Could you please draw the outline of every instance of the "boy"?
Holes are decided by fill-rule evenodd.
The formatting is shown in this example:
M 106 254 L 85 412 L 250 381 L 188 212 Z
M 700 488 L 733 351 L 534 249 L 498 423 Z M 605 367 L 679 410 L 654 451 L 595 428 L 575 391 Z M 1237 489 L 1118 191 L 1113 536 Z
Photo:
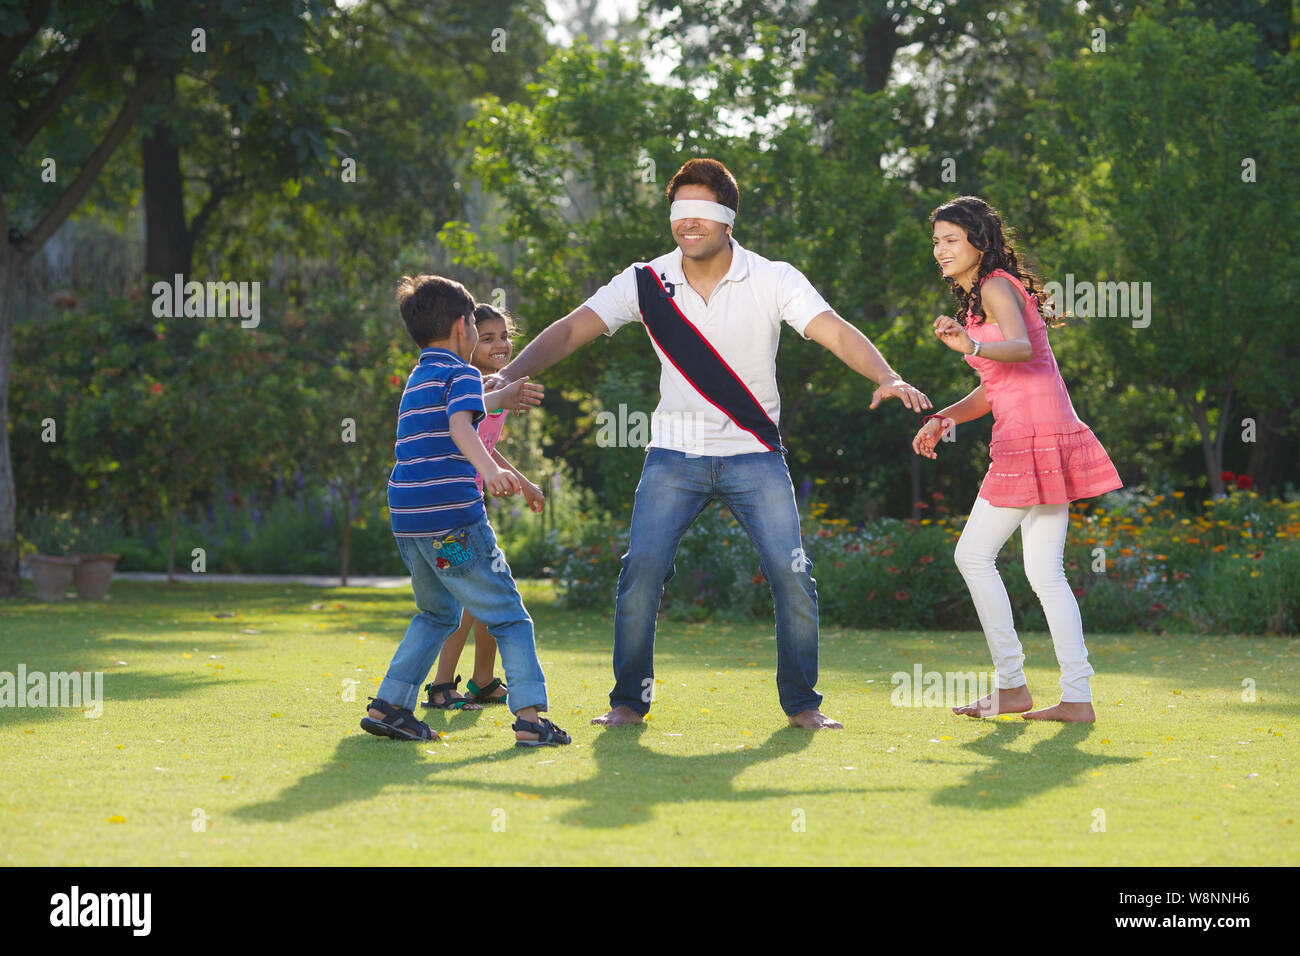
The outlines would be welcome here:
M 402 740 L 436 740 L 439 736 L 412 714 L 420 687 L 446 639 L 460 624 L 462 607 L 484 623 L 496 637 L 508 685 L 507 707 L 516 715 L 516 746 L 569 745 L 571 737 L 537 712 L 547 710 L 545 680 L 535 651 L 533 626 L 489 523 L 474 477 L 477 469 L 489 494 L 508 497 L 521 492 L 517 478 L 491 460 L 474 427 L 485 414 L 481 375 L 468 361 L 477 342 L 472 297 L 460 283 L 437 276 L 402 277 L 396 296 L 407 329 L 421 351 L 399 405 L 395 466 L 387 486 L 392 527 L 402 559 L 410 571 L 418 613 L 413 618 L 361 726 L 371 734 Z M 501 404 L 495 393 L 490 404 Z

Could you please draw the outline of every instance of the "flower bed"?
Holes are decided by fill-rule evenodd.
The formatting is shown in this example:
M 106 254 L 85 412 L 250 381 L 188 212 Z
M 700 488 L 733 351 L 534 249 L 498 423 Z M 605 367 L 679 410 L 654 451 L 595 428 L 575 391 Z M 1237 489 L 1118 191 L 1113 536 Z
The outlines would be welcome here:
M 1149 495 L 1120 492 L 1072 507 L 1065 557 L 1066 574 L 1079 600 L 1087 631 L 1124 630 L 1296 634 L 1300 625 L 1300 501 L 1265 500 L 1246 488 L 1234 488 L 1223 498 L 1201 502 L 1196 513 L 1181 493 Z M 804 546 L 813 563 L 823 623 L 847 626 L 902 629 L 978 629 L 978 622 L 963 580 L 953 564 L 953 551 L 966 518 L 952 515 L 938 493 L 922 509 L 929 517 L 918 520 L 883 519 L 864 526 L 826 516 L 824 507 L 814 502 L 803 517 Z M 755 550 L 728 511 L 711 505 L 684 536 L 676 560 L 677 573 L 666 587 L 664 611 L 675 618 L 772 618 L 772 604 Z M 613 609 L 620 559 L 627 546 L 627 528 L 604 524 L 584 530 L 579 540 L 562 549 L 555 568 L 562 601 L 575 606 Z M 1025 577 L 1018 536 L 1012 536 L 999 561 L 1019 628 L 1045 630 L 1041 608 Z

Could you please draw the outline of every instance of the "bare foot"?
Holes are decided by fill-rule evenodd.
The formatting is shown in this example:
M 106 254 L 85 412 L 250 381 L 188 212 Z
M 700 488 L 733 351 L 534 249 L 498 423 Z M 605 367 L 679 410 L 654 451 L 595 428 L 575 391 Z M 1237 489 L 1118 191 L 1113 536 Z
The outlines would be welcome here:
M 1068 722 L 1095 722 L 1095 712 L 1090 702 L 1062 702 L 1054 706 L 1021 715 L 1023 719 Z
M 643 722 L 642 716 L 628 707 L 621 705 L 613 708 L 603 716 L 592 719 L 591 724 L 605 726 L 619 726 L 639 724 Z
M 800 712 L 789 717 L 789 725 L 811 730 L 828 729 L 843 729 L 843 724 L 823 714 L 815 708 Z
M 1005 713 L 1023 713 L 1032 709 L 1033 701 L 1026 684 L 1006 689 L 996 689 L 990 694 L 973 703 L 951 709 L 955 714 L 981 718 L 993 717 Z

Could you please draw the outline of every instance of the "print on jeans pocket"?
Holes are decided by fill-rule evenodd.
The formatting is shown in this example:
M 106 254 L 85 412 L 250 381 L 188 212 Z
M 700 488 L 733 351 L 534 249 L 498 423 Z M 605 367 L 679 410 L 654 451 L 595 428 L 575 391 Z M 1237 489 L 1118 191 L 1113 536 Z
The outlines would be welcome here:
M 446 569 L 456 567 L 472 559 L 474 555 L 466 545 L 467 539 L 467 532 L 461 532 L 433 542 L 434 548 L 439 552 L 436 561 L 438 569 Z

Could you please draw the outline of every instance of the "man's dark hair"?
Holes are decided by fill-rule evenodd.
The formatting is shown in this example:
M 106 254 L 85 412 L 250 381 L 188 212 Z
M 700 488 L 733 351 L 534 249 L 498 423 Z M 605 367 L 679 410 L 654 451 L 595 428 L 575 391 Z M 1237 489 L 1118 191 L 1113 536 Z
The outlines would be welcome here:
M 473 298 L 462 284 L 454 280 L 432 275 L 404 276 L 399 283 L 396 292 L 396 299 L 408 332 L 419 347 L 424 348 L 432 341 L 448 338 L 457 319 L 461 317 L 472 317 L 475 306 Z
M 715 193 L 718 203 L 738 212 L 739 192 L 737 182 L 728 169 L 719 161 L 706 158 L 701 159 L 697 158 L 685 162 L 668 183 L 666 191 L 669 203 L 673 202 L 677 191 L 680 187 L 688 185 L 701 185 L 709 188 Z

